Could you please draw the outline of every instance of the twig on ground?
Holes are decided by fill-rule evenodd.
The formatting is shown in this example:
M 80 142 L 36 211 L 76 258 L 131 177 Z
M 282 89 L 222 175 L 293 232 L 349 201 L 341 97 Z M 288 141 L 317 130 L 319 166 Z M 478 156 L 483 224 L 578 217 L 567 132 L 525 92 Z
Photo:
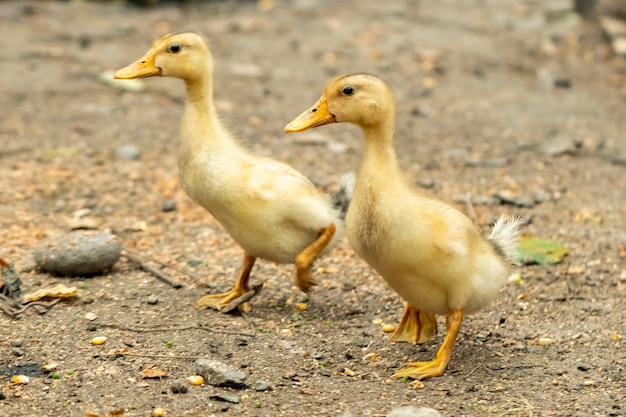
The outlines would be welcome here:
M 255 337 L 255 334 L 249 334 L 241 332 L 237 332 L 207 327 L 201 325 L 193 326 L 194 325 L 179 327 L 164 327 L 146 328 L 142 328 L 130 327 L 121 325 L 113 324 L 101 323 L 97 325 L 101 327 L 113 328 L 124 331 L 141 332 L 155 332 L 174 331 L 197 330 L 203 330 L 208 332 L 226 334 L 250 337 Z
M 480 364 L 477 366 L 464 377 L 464 379 L 465 379 L 469 378 L 472 374 L 482 366 L 482 364 Z
M 102 356 L 113 357 L 121 355 L 125 356 L 140 357 L 160 358 L 167 359 L 185 359 L 189 360 L 200 359 L 212 359 L 205 356 L 188 356 L 174 355 L 152 354 L 144 354 L 124 352 L 117 352 L 108 354 L 97 355 Z
M 243 312 L 240 312 L 241 316 L 247 321 L 249 322 L 252 332 L 252 336 L 250 337 L 256 337 L 256 327 L 254 322 L 250 319 L 248 315 Z
M 263 283 L 259 283 L 261 284 L 253 285 L 251 290 L 241 296 L 236 298 L 226 305 L 220 309 L 220 312 L 227 313 L 233 310 L 240 305 L 248 301 L 261 292 L 263 288 Z
M 41 307 L 44 309 L 42 311 L 38 310 L 38 314 L 42 314 L 48 311 L 54 305 L 61 301 L 60 297 L 48 303 L 40 301 L 32 301 L 26 304 L 22 305 L 19 304 L 12 299 L 0 293 L 0 309 L 6 314 L 14 318 L 17 318 L 27 310 L 32 307 Z M 5 304 L 13 304 L 15 307 L 10 306 Z
M 197 281 L 201 281 L 203 279 L 194 273 L 186 269 L 176 267 L 160 261 L 151 257 L 146 256 L 141 254 L 141 256 L 165 268 L 168 268 L 175 271 L 188 276 Z M 132 253 L 136 256 L 140 256 L 140 254 L 136 251 L 125 246 L 124 249 L 128 254 L 128 252 Z
M 143 270 L 152 274 L 158 279 L 163 282 L 171 286 L 176 289 L 179 289 L 183 287 L 183 285 L 177 282 L 170 277 L 162 271 L 145 263 L 137 257 L 128 253 L 128 251 L 124 256 L 131 261 L 135 263 Z

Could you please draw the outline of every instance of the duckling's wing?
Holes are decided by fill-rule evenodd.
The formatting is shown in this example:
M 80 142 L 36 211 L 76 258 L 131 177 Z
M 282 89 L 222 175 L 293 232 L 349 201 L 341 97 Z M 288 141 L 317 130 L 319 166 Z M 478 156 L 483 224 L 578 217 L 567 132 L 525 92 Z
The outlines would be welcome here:
M 245 190 L 249 198 L 255 201 L 259 207 L 263 206 L 275 222 L 290 223 L 293 227 L 317 231 L 336 221 L 332 215 L 334 211 L 330 196 L 318 190 L 311 180 L 288 165 L 272 160 L 262 160 L 246 167 L 247 172 Z

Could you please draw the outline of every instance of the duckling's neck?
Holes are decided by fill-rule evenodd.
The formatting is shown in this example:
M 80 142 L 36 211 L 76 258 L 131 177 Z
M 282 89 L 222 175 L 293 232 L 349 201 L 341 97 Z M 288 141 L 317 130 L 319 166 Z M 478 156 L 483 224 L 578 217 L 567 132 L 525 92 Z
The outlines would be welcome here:
M 204 77 L 192 80 L 185 80 L 187 95 L 186 105 L 181 128 L 181 155 L 192 154 L 201 149 L 219 148 L 225 146 L 234 145 L 229 134 L 222 124 L 217 113 L 213 97 L 213 86 L 211 74 L 207 73 Z
M 367 126 L 362 127 L 365 143 L 365 148 L 363 160 L 359 176 L 363 178 L 380 178 L 382 177 L 386 179 L 395 178 L 397 173 L 401 175 L 394 146 L 394 127 L 393 123 L 379 125 Z

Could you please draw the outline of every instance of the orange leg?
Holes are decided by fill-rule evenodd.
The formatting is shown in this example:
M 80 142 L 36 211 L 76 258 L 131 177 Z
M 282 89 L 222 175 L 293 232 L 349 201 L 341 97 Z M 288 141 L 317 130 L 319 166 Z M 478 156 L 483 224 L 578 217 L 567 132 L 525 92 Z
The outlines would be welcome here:
M 297 255 L 295 263 L 296 267 L 296 276 L 295 283 L 303 292 L 308 293 L 311 287 L 316 284 L 310 277 L 310 269 L 316 257 L 330 242 L 334 236 L 336 231 L 336 227 L 334 223 L 321 231 L 315 241 L 301 252 Z
M 422 380 L 427 378 L 439 376 L 443 374 L 450 360 L 455 342 L 462 322 L 463 315 L 463 311 L 458 309 L 449 311 L 446 317 L 446 323 L 447 333 L 443 343 L 438 351 L 435 359 L 430 362 L 416 362 L 407 364 L 393 375 L 398 378 L 409 377 L 418 380 Z
M 437 322 L 434 314 L 422 311 L 408 305 L 405 308 L 403 316 L 397 329 L 392 335 L 390 339 L 393 342 L 404 342 L 421 344 L 427 341 L 437 334 Z
M 197 307 L 202 308 L 213 308 L 219 311 L 221 311 L 232 302 L 253 290 L 249 284 L 249 277 L 257 257 L 244 253 L 243 261 L 241 271 L 234 287 L 229 292 L 220 294 L 211 294 L 203 296 L 197 303 Z M 242 312 L 248 312 L 252 310 L 247 301 L 237 305 Z

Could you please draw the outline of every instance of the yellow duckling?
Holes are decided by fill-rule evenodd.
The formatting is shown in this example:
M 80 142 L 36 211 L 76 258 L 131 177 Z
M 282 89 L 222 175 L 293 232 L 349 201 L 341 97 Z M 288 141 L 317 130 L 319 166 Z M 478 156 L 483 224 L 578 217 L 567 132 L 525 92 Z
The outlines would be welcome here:
M 213 58 L 205 37 L 196 32 L 180 32 L 166 35 L 157 40 L 146 54 L 137 61 L 115 72 L 114 79 L 129 79 L 159 76 L 180 78 L 185 82 L 187 97 L 181 129 L 181 143 L 178 157 L 179 179 L 181 185 L 189 196 L 213 215 L 244 250 L 243 264 L 235 285 L 228 293 L 203 296 L 198 302 L 199 307 L 210 307 L 227 312 L 240 304 L 243 311 L 250 311 L 247 300 L 258 291 L 249 286 L 249 276 L 257 257 L 278 263 L 296 263 L 295 284 L 306 293 L 315 283 L 310 276 L 310 268 L 315 259 L 334 247 L 343 234 L 343 221 L 351 187 L 349 176 L 344 176 L 342 189 L 333 200 L 329 195 L 319 192 L 311 181 L 288 165 L 274 160 L 254 155 L 240 144 L 222 124 L 217 113 L 213 96 Z
M 419 380 L 443 374 L 449 362 L 463 316 L 481 309 L 495 298 L 509 276 L 510 266 L 514 263 L 520 220 L 500 217 L 486 240 L 466 216 L 452 207 L 412 187 L 404 179 L 398 164 L 394 147 L 395 102 L 389 87 L 379 78 L 371 74 L 356 73 L 337 76 L 328 82 L 320 99 L 311 107 L 286 126 L 286 132 L 296 132 L 331 123 L 347 122 L 361 126 L 365 143 L 365 152 L 346 217 L 346 234 L 356 253 L 381 274 L 387 283 L 408 303 L 401 321 L 391 340 L 423 343 L 437 333 L 435 314 L 446 315 L 447 336 L 433 361 L 410 363 L 396 373 L 396 377 L 410 377 Z

